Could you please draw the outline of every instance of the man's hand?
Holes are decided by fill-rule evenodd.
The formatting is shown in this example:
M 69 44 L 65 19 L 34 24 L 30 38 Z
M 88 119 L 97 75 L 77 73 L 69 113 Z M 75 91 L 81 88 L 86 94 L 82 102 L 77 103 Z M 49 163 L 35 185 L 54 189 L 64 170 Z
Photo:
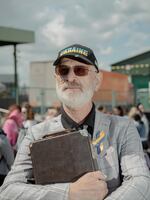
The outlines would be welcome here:
M 106 181 L 106 177 L 99 171 L 95 171 L 97 172 L 91 172 L 84 175 L 75 182 L 70 184 L 69 196 L 69 200 L 103 200 L 107 194 L 108 192 Z

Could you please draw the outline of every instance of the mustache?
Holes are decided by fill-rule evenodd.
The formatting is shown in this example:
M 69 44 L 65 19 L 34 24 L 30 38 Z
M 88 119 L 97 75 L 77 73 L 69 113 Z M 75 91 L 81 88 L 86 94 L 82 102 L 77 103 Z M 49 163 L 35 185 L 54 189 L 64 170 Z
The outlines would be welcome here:
M 81 85 L 79 83 L 73 82 L 65 82 L 62 89 L 64 90 L 69 88 L 70 89 L 75 89 L 73 88 L 77 89 L 77 88 L 81 89 Z

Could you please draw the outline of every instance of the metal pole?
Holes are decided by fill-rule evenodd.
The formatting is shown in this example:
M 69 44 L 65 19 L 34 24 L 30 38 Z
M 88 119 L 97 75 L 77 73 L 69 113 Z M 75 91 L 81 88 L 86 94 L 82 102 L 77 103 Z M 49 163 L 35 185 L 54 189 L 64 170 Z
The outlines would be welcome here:
M 44 88 L 41 88 L 41 94 L 40 92 L 41 98 L 41 115 L 43 118 L 45 111 L 45 93 Z
M 112 108 L 116 106 L 116 91 L 112 90 Z
M 18 85 L 18 80 L 17 65 L 17 57 L 16 48 L 16 44 L 14 44 L 14 80 L 15 92 L 16 104 L 19 104 L 19 100 Z

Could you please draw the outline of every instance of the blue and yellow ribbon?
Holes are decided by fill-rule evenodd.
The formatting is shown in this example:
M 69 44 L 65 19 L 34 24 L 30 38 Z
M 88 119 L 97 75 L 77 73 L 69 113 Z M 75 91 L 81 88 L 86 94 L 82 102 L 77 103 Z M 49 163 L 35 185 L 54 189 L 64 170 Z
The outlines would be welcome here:
M 104 146 L 103 141 L 106 135 L 104 131 L 100 131 L 102 132 L 97 132 L 96 137 L 96 139 L 92 141 L 92 144 L 97 148 L 97 152 L 99 155 L 101 151 L 102 152 L 104 148 Z

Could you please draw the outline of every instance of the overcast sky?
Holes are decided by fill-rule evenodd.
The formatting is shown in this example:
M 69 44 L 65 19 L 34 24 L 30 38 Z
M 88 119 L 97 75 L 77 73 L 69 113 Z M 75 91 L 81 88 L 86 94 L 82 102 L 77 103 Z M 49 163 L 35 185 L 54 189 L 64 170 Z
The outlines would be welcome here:
M 53 60 L 56 58 L 58 50 L 74 43 L 79 43 L 88 46 L 93 49 L 98 60 L 100 68 L 110 70 L 110 65 L 115 62 L 122 60 L 145 51 L 150 50 L 150 0 L 70 0 L 0 0 L 0 26 L 6 26 L 23 29 L 31 30 L 35 31 L 36 40 L 34 44 L 19 45 L 17 50 L 18 58 L 18 71 L 21 84 L 28 84 L 28 76 L 30 62 L 35 61 L 44 61 Z M 13 47 L 0 47 L 0 73 L 13 73 Z

